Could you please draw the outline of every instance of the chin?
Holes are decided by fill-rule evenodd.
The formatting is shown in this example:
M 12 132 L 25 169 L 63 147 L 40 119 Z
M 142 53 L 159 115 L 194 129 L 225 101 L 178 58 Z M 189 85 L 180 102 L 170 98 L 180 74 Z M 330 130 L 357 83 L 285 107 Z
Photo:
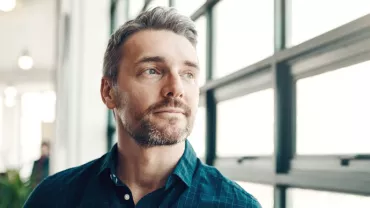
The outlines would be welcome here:
M 188 123 L 187 119 L 183 118 L 179 118 L 179 117 L 174 116 L 172 117 L 167 117 L 163 118 L 163 117 L 155 118 L 149 122 L 157 128 L 162 130 L 165 131 L 177 129 L 182 130 L 180 129 L 184 129 L 187 127 Z
M 191 129 L 188 119 L 184 118 L 174 117 L 152 117 L 148 119 L 143 119 L 141 123 L 140 128 L 135 129 L 132 136 L 139 144 L 145 147 L 161 146 L 172 145 L 182 142 L 187 138 L 190 133 Z
M 155 137 L 170 141 L 181 141 L 188 136 L 189 132 L 189 127 L 188 129 L 186 124 L 186 123 L 181 125 L 179 124 L 171 124 L 161 125 L 157 125 L 156 129 L 153 133 L 155 132 Z
M 181 126 L 181 127 L 178 125 L 171 125 L 164 128 L 160 128 L 158 129 L 161 133 L 162 131 L 162 135 L 171 138 L 177 138 L 182 136 L 187 130 L 186 126 Z

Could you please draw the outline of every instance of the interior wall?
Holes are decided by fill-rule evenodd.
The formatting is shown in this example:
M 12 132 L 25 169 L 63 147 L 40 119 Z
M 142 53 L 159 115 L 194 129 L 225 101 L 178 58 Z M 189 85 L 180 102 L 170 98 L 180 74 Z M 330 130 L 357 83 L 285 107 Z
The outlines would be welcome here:
M 106 133 L 107 111 L 100 98 L 100 81 L 102 74 L 102 66 L 104 53 L 109 36 L 109 0 L 97 0 L 93 1 L 81 0 L 76 1 L 60 0 L 60 6 L 59 29 L 59 52 L 57 72 L 57 109 L 56 132 L 56 140 L 52 148 L 53 155 L 51 167 L 53 172 L 59 171 L 74 166 L 82 164 L 104 154 L 106 150 Z

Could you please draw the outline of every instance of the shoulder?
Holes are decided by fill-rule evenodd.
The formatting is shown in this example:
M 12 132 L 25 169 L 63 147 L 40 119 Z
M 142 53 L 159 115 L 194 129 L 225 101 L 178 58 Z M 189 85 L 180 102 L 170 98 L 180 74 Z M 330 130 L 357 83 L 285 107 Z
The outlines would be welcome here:
M 74 195 L 83 184 L 88 181 L 91 176 L 96 172 L 95 169 L 100 166 L 101 158 L 100 158 L 77 167 L 70 168 L 63 171 L 57 173 L 46 178 L 34 189 L 25 203 L 24 207 L 45 207 L 52 206 L 52 204 L 57 204 L 66 199 L 70 196 Z
M 231 180 L 226 177 L 218 170 L 214 167 L 203 164 L 200 164 L 198 171 L 198 178 L 200 186 L 198 190 L 201 190 L 201 194 L 212 196 L 215 196 L 219 199 L 217 204 L 232 205 L 235 207 L 262 208 L 260 204 L 256 198 L 245 190 L 239 185 L 235 182 Z
M 96 159 L 80 166 L 75 167 L 64 170 L 48 177 L 39 185 L 39 187 L 55 189 L 57 187 L 69 186 L 79 182 L 79 179 L 83 179 L 86 174 L 89 174 L 89 170 L 91 170 L 98 163 L 98 159 Z

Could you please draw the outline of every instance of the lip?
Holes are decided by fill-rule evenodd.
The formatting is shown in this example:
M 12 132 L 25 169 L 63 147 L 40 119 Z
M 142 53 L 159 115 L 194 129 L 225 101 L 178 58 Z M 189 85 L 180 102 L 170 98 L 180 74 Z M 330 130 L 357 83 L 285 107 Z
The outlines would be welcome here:
M 183 110 L 179 108 L 164 108 L 154 111 L 154 113 L 172 113 L 185 114 L 184 110 Z

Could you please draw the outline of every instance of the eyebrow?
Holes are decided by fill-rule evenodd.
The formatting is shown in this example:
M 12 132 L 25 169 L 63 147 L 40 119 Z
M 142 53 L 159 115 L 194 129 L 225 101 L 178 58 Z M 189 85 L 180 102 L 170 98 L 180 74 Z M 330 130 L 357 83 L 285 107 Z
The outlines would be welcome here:
M 199 68 L 198 64 L 195 63 L 190 61 L 186 61 L 183 63 L 187 66 L 195 68 L 198 70 L 199 70 Z
M 166 59 L 164 57 L 160 56 L 146 56 L 138 60 L 135 64 L 136 66 L 143 63 L 157 62 L 158 63 L 165 63 L 166 61 Z M 186 60 L 185 62 L 184 60 L 184 65 L 194 68 L 198 69 L 199 71 L 199 65 L 191 61 Z
M 155 62 L 165 62 L 165 58 L 160 56 L 146 56 L 138 60 L 135 64 L 136 65 L 138 65 L 142 63 Z

